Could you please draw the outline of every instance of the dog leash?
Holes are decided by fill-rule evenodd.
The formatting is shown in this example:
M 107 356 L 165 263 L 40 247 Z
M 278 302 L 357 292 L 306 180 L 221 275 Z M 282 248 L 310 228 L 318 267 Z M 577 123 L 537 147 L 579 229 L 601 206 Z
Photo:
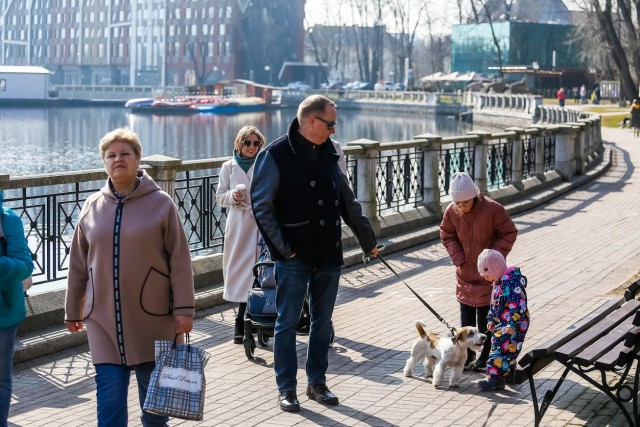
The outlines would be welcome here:
M 405 285 L 432 314 L 451 331 L 453 337 L 456 335 L 456 329 L 448 324 L 421 296 L 408 285 L 380 254 L 380 251 L 386 247 L 383 245 L 377 245 L 378 253 L 377 258 Z M 367 264 L 371 261 L 371 253 L 367 254 L 363 254 L 363 261 Z

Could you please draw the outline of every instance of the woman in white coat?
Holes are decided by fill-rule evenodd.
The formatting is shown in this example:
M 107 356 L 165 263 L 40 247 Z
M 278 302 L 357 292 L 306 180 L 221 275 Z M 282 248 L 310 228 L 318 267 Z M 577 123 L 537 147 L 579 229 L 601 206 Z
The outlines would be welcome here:
M 259 232 L 251 209 L 250 186 L 256 155 L 265 142 L 264 136 L 255 126 L 245 126 L 239 130 L 235 140 L 233 158 L 222 164 L 216 195 L 216 203 L 228 209 L 225 230 L 225 235 L 223 255 L 223 269 L 224 289 L 223 298 L 228 301 L 239 303 L 234 330 L 234 343 L 241 345 L 244 333 L 244 324 L 243 320 L 249 291 L 253 282 L 253 266 L 257 262 L 260 250 L 258 246 Z

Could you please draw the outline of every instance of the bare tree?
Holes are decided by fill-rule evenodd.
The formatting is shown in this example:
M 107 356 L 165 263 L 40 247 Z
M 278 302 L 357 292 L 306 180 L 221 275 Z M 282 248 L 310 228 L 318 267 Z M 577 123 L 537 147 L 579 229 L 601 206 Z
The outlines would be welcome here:
M 207 69 L 207 60 L 208 52 L 207 43 L 203 41 L 192 41 L 186 43 L 186 48 L 194 70 L 196 78 L 196 85 L 203 85 L 208 75 Z
M 638 43 L 640 36 L 639 20 L 640 16 L 640 2 L 629 0 L 606 0 L 602 2 L 598 0 L 585 0 L 580 3 L 589 23 L 601 34 L 601 38 L 594 40 L 599 40 L 606 49 L 607 55 L 614 64 L 619 76 L 622 87 L 621 91 L 628 100 L 637 97 L 637 83 L 640 79 L 640 47 Z M 583 44 L 583 49 L 588 49 L 593 46 L 593 39 L 589 39 L 586 34 L 578 34 Z M 594 62 L 588 64 L 593 66 Z
M 387 5 L 394 19 L 394 26 L 393 30 L 400 49 L 395 51 L 396 60 L 394 62 L 396 65 L 398 75 L 405 75 L 405 58 L 408 58 L 408 63 L 409 69 L 413 69 L 413 54 L 416 38 L 417 31 L 420 26 L 424 24 L 425 18 L 428 18 L 427 11 L 427 3 L 423 0 L 388 0 Z M 429 19 L 429 31 L 432 43 L 433 44 L 433 34 Z
M 382 24 L 383 18 L 383 0 L 351 0 L 351 4 L 352 21 L 361 23 L 360 27 L 352 26 L 356 50 L 356 54 L 360 76 L 360 80 L 372 81 L 382 77 L 383 73 L 384 27 Z
M 495 32 L 494 23 L 496 19 L 510 22 L 512 9 L 514 5 L 514 0 L 469 0 L 469 4 L 472 12 L 472 22 L 479 23 L 488 23 L 491 31 L 494 46 L 496 50 L 496 58 L 500 77 L 503 77 L 502 64 L 502 51 L 499 40 Z M 460 2 L 457 4 L 460 6 Z

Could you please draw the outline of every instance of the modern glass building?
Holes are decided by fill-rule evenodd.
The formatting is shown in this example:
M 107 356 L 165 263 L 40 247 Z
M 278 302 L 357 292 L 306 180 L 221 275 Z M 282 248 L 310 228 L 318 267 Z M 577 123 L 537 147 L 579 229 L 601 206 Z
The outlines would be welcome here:
M 569 41 L 574 27 L 570 25 L 511 21 L 512 22 L 493 22 L 493 30 L 499 42 L 503 67 L 524 66 L 543 70 L 583 68 L 577 56 L 577 46 Z M 488 75 L 496 74 L 496 70 L 489 67 L 498 67 L 497 51 L 492 33 L 491 25 L 487 23 L 453 25 L 452 30 L 452 42 L 451 71 L 456 71 L 462 73 L 473 71 Z

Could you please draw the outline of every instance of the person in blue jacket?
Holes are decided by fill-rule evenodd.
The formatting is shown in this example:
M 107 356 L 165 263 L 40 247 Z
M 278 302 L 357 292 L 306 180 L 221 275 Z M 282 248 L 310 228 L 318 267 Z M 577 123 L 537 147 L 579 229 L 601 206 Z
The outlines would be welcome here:
M 7 427 L 9 409 L 12 391 L 12 374 L 14 343 L 18 326 L 26 316 L 26 312 L 22 282 L 32 274 L 33 268 L 33 263 L 30 251 L 24 233 L 22 221 L 12 210 L 3 207 L 4 192 L 0 189 L 0 200 L 2 228 L 5 237 L 0 240 L 0 427 Z

